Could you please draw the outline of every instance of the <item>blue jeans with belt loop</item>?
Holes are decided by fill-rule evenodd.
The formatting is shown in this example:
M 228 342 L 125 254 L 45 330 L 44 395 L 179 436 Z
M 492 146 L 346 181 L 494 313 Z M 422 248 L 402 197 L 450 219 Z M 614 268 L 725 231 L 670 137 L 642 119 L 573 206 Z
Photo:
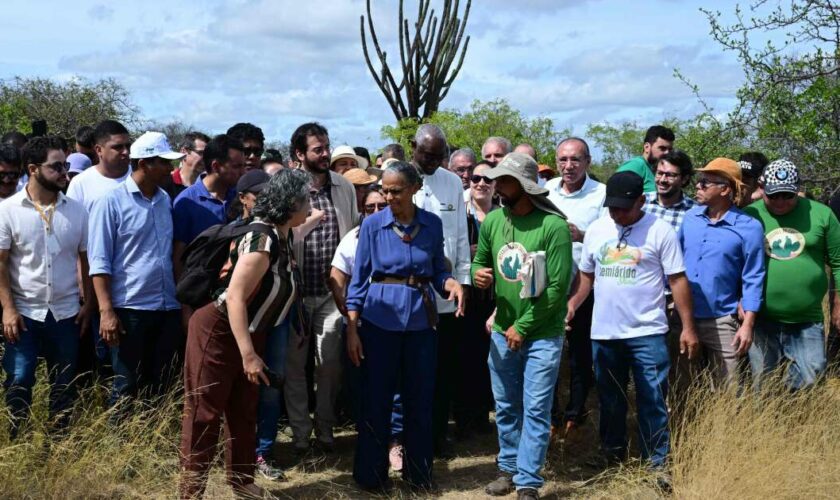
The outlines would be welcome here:
M 43 322 L 23 317 L 26 330 L 20 331 L 19 338 L 15 343 L 6 341 L 2 364 L 5 371 L 6 404 L 11 415 L 11 437 L 16 438 L 21 421 L 27 417 L 32 399 L 32 393 L 39 356 L 43 356 L 47 364 L 50 385 L 49 408 L 50 419 L 68 411 L 75 397 L 74 379 L 76 375 L 76 362 L 79 346 L 79 326 L 75 324 L 75 316 L 57 322 L 50 311 Z M 64 413 L 58 423 L 58 428 L 66 425 L 69 415 Z
M 259 390 L 258 418 L 257 423 L 257 442 L 256 455 L 262 457 L 270 457 L 273 445 L 276 439 L 278 431 L 278 423 L 280 418 L 282 390 L 261 384 Z M 292 315 L 289 315 L 278 325 L 271 330 L 267 337 L 263 360 L 267 367 L 281 378 L 285 378 L 285 363 L 288 345 Z
M 493 332 L 488 360 L 490 370 L 492 391 L 496 402 L 496 420 L 500 450 L 497 461 L 500 470 L 513 475 L 513 481 L 517 489 L 526 488 L 539 488 L 545 483 L 540 474 L 548 448 L 550 433 L 550 419 L 554 390 L 560 365 L 563 341 L 563 335 L 530 341 L 526 339 L 517 351 L 512 351 L 508 348 L 505 336 L 500 332 Z
M 781 366 L 783 362 L 789 362 L 784 382 L 791 389 L 798 389 L 813 385 L 826 370 L 826 357 L 825 336 L 823 323 L 819 322 L 789 324 L 759 319 L 756 325 L 754 341 L 749 351 L 749 355 L 754 381 L 757 387 L 767 373 Z
M 670 439 L 666 401 L 670 364 L 667 337 L 664 333 L 660 335 L 651 335 L 625 339 L 603 340 L 592 340 L 595 375 L 600 405 L 600 433 L 602 448 L 608 459 L 618 461 L 625 457 L 627 450 L 626 414 L 628 409 L 627 390 L 630 371 L 633 376 L 635 386 L 641 454 L 655 468 L 664 467 L 670 448 Z

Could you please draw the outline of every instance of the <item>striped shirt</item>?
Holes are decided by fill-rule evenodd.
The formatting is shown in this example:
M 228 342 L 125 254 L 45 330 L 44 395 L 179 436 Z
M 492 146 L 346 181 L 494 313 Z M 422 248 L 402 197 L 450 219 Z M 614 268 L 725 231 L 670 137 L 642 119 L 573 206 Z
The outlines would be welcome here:
M 665 222 L 669 223 L 674 230 L 679 231 L 686 213 L 690 209 L 696 205 L 695 201 L 687 196 L 683 193 L 681 200 L 675 204 L 668 207 L 662 206 L 659 202 L 657 192 L 645 194 L 646 200 L 643 209 L 643 211 L 651 214 Z
M 296 284 L 293 278 L 293 262 L 289 240 L 278 235 L 280 246 L 276 260 L 270 264 L 269 272 L 265 273 L 258 287 L 247 300 L 248 308 L 249 332 L 264 331 L 281 323 L 286 316 L 295 298 Z M 227 314 L 226 303 L 227 290 L 237 262 L 241 256 L 254 252 L 265 252 L 271 255 L 272 239 L 266 234 L 253 231 L 245 234 L 232 242 L 229 259 L 222 268 L 220 274 L 220 287 L 215 294 L 215 305 L 222 313 Z M 256 218 L 253 223 L 267 224 Z

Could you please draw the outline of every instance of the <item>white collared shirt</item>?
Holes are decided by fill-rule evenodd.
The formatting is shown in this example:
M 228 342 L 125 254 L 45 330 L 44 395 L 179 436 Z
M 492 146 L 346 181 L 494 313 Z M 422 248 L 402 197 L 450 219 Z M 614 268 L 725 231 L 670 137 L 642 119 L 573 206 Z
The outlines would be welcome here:
M 605 185 L 590 178 L 587 173 L 584 183 L 580 189 L 572 193 L 568 193 L 563 189 L 562 176 L 555 177 L 546 183 L 545 188 L 549 190 L 548 197 L 567 217 L 568 222 L 572 223 L 580 230 L 585 232 L 592 223 L 602 216 L 608 214 L 608 209 L 603 206 L 606 195 L 606 189 Z M 573 242 L 572 248 L 575 271 L 580 261 L 583 246 L 582 242 Z
M 452 275 L 460 284 L 471 284 L 470 273 L 470 253 L 468 235 L 466 209 L 464 202 L 464 193 L 462 181 L 457 175 L 443 168 L 439 168 L 431 175 L 423 175 L 423 187 L 413 196 L 415 205 L 440 217 L 442 222 L 444 241 L 444 254 L 452 265 Z M 456 304 L 445 300 L 437 295 L 437 308 L 440 313 L 451 313 L 455 311 Z
M 88 215 L 82 204 L 59 193 L 52 218 L 52 236 L 27 193 L 26 188 L 0 203 L 0 249 L 9 251 L 8 266 L 11 292 L 16 307 L 21 315 L 37 321 L 44 321 L 49 310 L 57 321 L 73 317 L 79 312 L 79 290 L 76 278 L 77 258 L 80 252 L 87 252 Z M 50 243 L 51 238 L 55 238 L 55 244 Z

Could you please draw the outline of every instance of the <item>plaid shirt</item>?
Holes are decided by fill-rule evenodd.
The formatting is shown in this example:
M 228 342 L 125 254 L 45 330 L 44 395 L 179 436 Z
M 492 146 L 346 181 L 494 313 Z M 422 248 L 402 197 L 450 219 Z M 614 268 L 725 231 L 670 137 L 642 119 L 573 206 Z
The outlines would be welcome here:
M 673 227 L 675 231 L 679 231 L 686 212 L 697 204 L 696 202 L 683 194 L 682 199 L 675 204 L 669 207 L 664 207 L 659 203 L 657 193 L 645 193 L 646 199 L 643 210 L 668 223 Z
M 316 226 L 304 240 L 303 285 L 302 296 L 318 296 L 328 294 L 326 283 L 332 260 L 339 243 L 339 228 L 337 216 L 330 194 L 331 186 L 328 175 L 326 184 L 319 189 L 310 191 L 310 203 L 312 209 L 318 209 L 325 212 L 325 220 Z

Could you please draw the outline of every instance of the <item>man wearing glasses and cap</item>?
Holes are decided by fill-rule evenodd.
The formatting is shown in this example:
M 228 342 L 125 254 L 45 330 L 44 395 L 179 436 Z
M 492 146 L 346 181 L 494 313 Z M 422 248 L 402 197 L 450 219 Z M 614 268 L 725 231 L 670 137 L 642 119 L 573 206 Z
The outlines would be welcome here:
M 698 345 L 693 323 L 690 291 L 677 234 L 669 224 L 642 210 L 645 201 L 642 178 L 633 172 L 618 172 L 607 181 L 605 204 L 610 213 L 591 224 L 584 237 L 578 276 L 578 287 L 569 301 L 567 323 L 574 319 L 575 313 L 594 287 L 595 295 L 591 334 L 596 383 L 600 404 L 600 434 L 603 452 L 610 463 L 625 459 L 627 451 L 626 420 L 629 371 L 633 374 L 635 388 L 642 458 L 654 469 L 665 468 L 670 446 L 666 400 L 670 362 L 667 335 L 669 325 L 666 316 L 665 284 L 670 284 L 675 304 L 683 325 L 680 343 L 680 352 L 693 358 Z
M 699 204 L 687 212 L 678 234 L 685 259 L 686 272 L 691 288 L 695 324 L 702 349 L 702 357 L 711 372 L 713 383 L 717 386 L 738 382 L 741 360 L 745 357 L 752 342 L 756 315 L 760 309 L 765 275 L 763 243 L 763 233 L 760 223 L 737 208 L 738 201 L 745 192 L 741 177 L 741 166 L 732 159 L 716 158 L 697 172 L 701 175 L 696 184 L 696 197 Z M 739 320 L 739 304 L 742 316 Z
M 562 350 L 567 293 L 571 279 L 572 239 L 564 214 L 547 198 L 548 191 L 537 184 L 538 167 L 534 159 L 525 154 L 513 152 L 507 155 L 495 168 L 487 170 L 484 175 L 493 181 L 504 208 L 488 213 L 480 229 L 477 249 L 471 268 L 474 286 L 484 290 L 495 284 L 497 310 L 492 327 L 489 362 L 492 390 L 496 404 L 496 420 L 500 450 L 497 460 L 501 475 L 484 490 L 492 496 L 504 496 L 516 489 L 519 499 L 536 499 L 544 480 L 541 476 L 550 436 L 550 414 Z M 528 268 L 539 269 L 540 253 L 544 259 L 543 272 L 534 271 L 538 288 L 526 287 L 522 278 Z
M 791 390 L 811 386 L 825 370 L 826 362 L 822 301 L 828 291 L 828 281 L 825 270 L 829 266 L 836 283 L 840 276 L 840 226 L 836 217 L 828 206 L 798 196 L 800 177 L 797 167 L 789 160 L 781 159 L 768 164 L 762 177 L 763 197 L 746 208 L 745 212 L 759 220 L 763 226 L 767 259 L 765 295 L 763 307 L 758 317 L 753 345 L 749 354 L 754 379 L 758 383 L 764 375 L 789 360 L 785 382 Z M 840 326 L 840 309 L 836 293 L 830 320 L 835 327 Z

